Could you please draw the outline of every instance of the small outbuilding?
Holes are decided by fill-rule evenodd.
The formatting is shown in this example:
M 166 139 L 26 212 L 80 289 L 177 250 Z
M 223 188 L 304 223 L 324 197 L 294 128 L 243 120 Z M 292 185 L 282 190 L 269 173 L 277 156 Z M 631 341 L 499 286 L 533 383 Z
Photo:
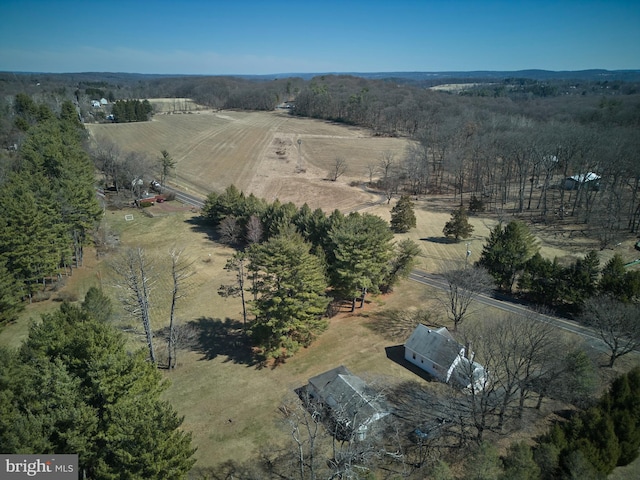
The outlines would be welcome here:
M 589 173 L 571 176 L 566 178 L 563 183 L 563 188 L 566 190 L 575 190 L 586 187 L 592 190 L 598 190 L 599 186 L 600 176 L 593 172 L 587 172 Z
M 441 382 L 448 383 L 464 388 L 469 388 L 473 386 L 475 390 L 483 390 L 487 380 L 487 375 L 483 366 L 473 360 L 473 354 L 469 348 L 459 344 L 445 327 L 435 329 L 419 324 L 404 345 L 405 351 L 405 359 Z
M 309 379 L 307 393 L 314 402 L 324 407 L 333 420 L 339 426 L 341 431 L 346 432 L 348 436 L 355 435 L 358 440 L 363 440 L 366 436 L 368 431 L 379 421 L 388 415 L 390 411 L 382 397 L 365 383 L 361 378 L 352 374 L 345 366 L 340 366 Z

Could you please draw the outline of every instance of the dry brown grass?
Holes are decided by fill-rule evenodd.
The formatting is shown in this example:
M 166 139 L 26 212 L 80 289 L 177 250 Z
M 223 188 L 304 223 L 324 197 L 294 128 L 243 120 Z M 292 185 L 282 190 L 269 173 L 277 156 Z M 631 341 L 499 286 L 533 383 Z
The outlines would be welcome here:
M 212 466 L 228 460 L 241 461 L 255 456 L 259 450 L 286 442 L 289 434 L 278 427 L 277 405 L 295 388 L 304 384 L 312 376 L 341 364 L 366 378 L 380 377 L 387 381 L 422 380 L 388 358 L 386 348 L 402 342 L 389 339 L 376 320 L 376 312 L 424 308 L 438 312 L 432 289 L 412 282 L 403 282 L 391 296 L 372 297 L 364 310 L 337 316 L 313 345 L 276 368 L 260 368 L 247 360 L 246 348 L 232 336 L 225 336 L 225 321 L 241 322 L 241 306 L 238 299 L 223 299 L 216 294 L 219 284 L 232 282 L 234 277 L 222 269 L 232 250 L 212 242 L 208 231 L 195 223 L 196 213 L 165 207 L 152 207 L 152 219 L 134 210 L 134 221 L 124 220 L 125 211 L 107 212 L 105 221 L 121 240 L 121 246 L 143 246 L 161 274 L 166 270 L 169 248 L 182 248 L 193 261 L 194 275 L 189 296 L 179 304 L 178 315 L 180 322 L 196 322 L 210 334 L 200 348 L 179 354 L 177 370 L 166 374 L 173 384 L 165 395 L 185 418 L 184 428 L 193 433 L 198 467 Z M 158 115 L 151 123 L 89 126 L 91 134 L 116 141 L 125 150 L 141 151 L 156 157 L 166 148 L 178 162 L 177 173 L 170 183 L 204 195 L 212 190 L 222 190 L 231 183 L 262 198 L 303 203 L 329 211 L 338 208 L 347 211 L 373 203 L 364 209 L 388 220 L 391 207 L 374 194 L 348 184 L 368 180 L 367 163 L 378 163 L 382 152 L 393 151 L 399 157 L 409 141 L 402 139 L 372 137 L 367 131 L 316 120 L 298 119 L 279 113 L 259 113 L 202 111 L 189 115 Z M 448 209 L 428 198 L 416 201 L 417 229 L 396 238 L 412 238 L 422 248 L 418 266 L 433 273 L 464 264 L 467 242 L 449 243 L 442 238 L 442 229 L 449 216 Z M 83 295 L 89 284 L 101 280 L 107 289 L 111 280 L 107 262 L 87 264 L 86 274 L 75 273 L 68 287 Z M 166 274 L 154 285 L 153 326 L 159 329 L 168 323 L 167 291 L 170 285 Z M 485 238 L 496 219 L 472 217 L 475 230 L 471 239 L 472 261 L 478 258 Z M 350 171 L 336 182 L 324 180 L 337 155 L 347 160 Z M 0 338 L 14 344 L 25 335 L 24 322 L 7 327 Z M 447 324 L 436 312 L 433 320 Z M 297 140 L 302 139 L 299 163 Z M 445 199 L 444 204 L 453 206 L 453 199 Z M 554 244 L 544 244 L 545 248 L 560 248 Z

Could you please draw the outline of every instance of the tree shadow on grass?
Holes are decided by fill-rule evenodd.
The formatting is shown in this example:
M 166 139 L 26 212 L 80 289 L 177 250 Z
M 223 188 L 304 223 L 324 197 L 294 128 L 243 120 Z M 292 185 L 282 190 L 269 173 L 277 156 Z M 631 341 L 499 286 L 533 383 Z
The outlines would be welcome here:
M 444 237 L 426 237 L 419 240 L 424 241 L 426 241 L 434 243 L 443 244 L 454 244 L 459 243 L 461 242 L 455 240 L 455 239 Z
M 201 216 L 195 216 L 186 220 L 186 223 L 189 224 L 192 231 L 205 234 L 209 240 L 215 241 L 219 239 L 219 235 L 216 228 L 213 227 L 208 223 L 206 219 Z
M 194 351 L 203 355 L 201 360 L 212 360 L 219 356 L 227 356 L 226 362 L 230 362 L 252 366 L 256 365 L 259 362 L 253 353 L 250 342 L 244 331 L 242 323 L 227 317 L 224 321 L 208 317 L 201 317 L 196 320 L 189 322 L 197 332 L 194 347 Z

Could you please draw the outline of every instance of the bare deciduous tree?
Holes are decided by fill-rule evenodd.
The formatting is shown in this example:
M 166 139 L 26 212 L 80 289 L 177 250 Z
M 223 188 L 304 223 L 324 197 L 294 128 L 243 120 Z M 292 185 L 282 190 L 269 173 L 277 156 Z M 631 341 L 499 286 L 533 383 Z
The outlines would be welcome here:
M 502 429 L 509 415 L 513 412 L 518 419 L 522 419 L 526 401 L 533 394 L 541 395 L 534 389 L 539 389 L 542 379 L 548 378 L 559 372 L 559 355 L 566 351 L 566 345 L 557 328 L 533 312 L 526 316 L 510 316 L 504 319 L 483 320 L 465 331 L 466 341 L 473 345 L 477 357 L 489 374 L 489 381 L 499 403 L 496 410 L 497 420 L 496 428 Z
M 142 247 L 128 249 L 113 262 L 112 268 L 116 276 L 116 287 L 120 293 L 120 298 L 126 311 L 135 318 L 139 320 L 143 327 L 151 361 L 155 364 L 156 358 L 153 341 L 153 332 L 150 317 L 150 298 L 152 287 L 155 282 L 153 267 Z
M 259 243 L 262 241 L 263 233 L 263 228 L 262 223 L 258 217 L 253 214 L 249 219 L 246 226 L 246 233 L 245 238 L 249 244 Z
M 306 392 L 302 392 L 299 397 L 292 396 L 279 407 L 284 423 L 291 433 L 291 437 L 295 445 L 297 472 L 301 480 L 318 478 L 318 474 L 322 464 L 322 458 L 318 450 L 322 448 L 320 443 L 326 441 L 326 434 L 321 422 L 322 418 L 321 413 L 317 411 L 312 400 Z
M 448 317 L 454 322 L 453 330 L 457 331 L 458 327 L 463 321 L 468 312 L 471 305 L 478 296 L 488 292 L 494 287 L 494 283 L 493 279 L 485 269 L 480 267 L 470 267 L 460 270 L 450 270 L 442 274 L 448 284 L 448 289 L 439 297 L 445 308 Z
M 341 157 L 336 157 L 330 173 L 330 179 L 335 182 L 341 176 L 347 172 L 348 168 L 346 161 Z
M 183 256 L 183 250 L 172 248 L 169 253 L 171 261 L 172 292 L 171 296 L 170 319 L 168 341 L 168 369 L 175 368 L 177 357 L 178 333 L 177 325 L 175 317 L 176 306 L 178 299 L 184 298 L 188 291 L 185 287 L 188 287 L 186 282 L 194 273 L 193 268 L 193 262 Z
M 640 347 L 640 310 L 637 305 L 623 303 L 607 295 L 588 299 L 585 303 L 582 321 L 593 328 L 607 346 L 609 350 L 609 367 L 613 367 L 617 359 Z
M 233 245 L 237 243 L 241 232 L 239 223 L 237 218 L 232 215 L 228 215 L 222 220 L 218 226 L 218 232 L 220 236 L 220 242 L 230 245 Z
M 369 184 L 370 186 L 373 182 L 373 178 L 377 171 L 377 165 L 373 163 L 368 163 L 367 166 L 366 165 L 369 180 Z
M 245 288 L 246 274 L 245 269 L 246 255 L 242 252 L 236 254 L 228 260 L 224 268 L 230 272 L 235 272 L 237 283 L 229 285 L 230 284 L 221 285 L 218 290 L 218 294 L 223 297 L 241 297 L 243 316 L 243 325 L 246 329 L 247 321 L 247 313 L 245 295 Z

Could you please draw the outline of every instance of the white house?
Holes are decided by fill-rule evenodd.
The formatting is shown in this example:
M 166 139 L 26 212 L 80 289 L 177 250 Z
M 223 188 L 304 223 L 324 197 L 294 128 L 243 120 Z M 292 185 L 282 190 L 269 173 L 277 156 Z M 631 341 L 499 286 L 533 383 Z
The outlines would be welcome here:
M 428 373 L 441 382 L 454 384 L 463 388 L 471 388 L 472 384 L 476 390 L 482 390 L 487 381 L 487 375 L 483 366 L 473 360 L 473 353 L 457 342 L 446 328 L 433 329 L 420 323 L 416 328 L 404 345 L 405 351 L 405 359 Z
M 94 107 L 99 108 L 101 106 L 100 101 L 96 100 L 91 100 L 91 106 Z
M 100 100 L 100 104 L 103 105 L 108 105 L 108 100 L 105 98 L 101 98 Z
M 362 440 L 366 437 L 367 432 L 377 422 L 390 413 L 383 399 L 360 378 L 354 375 L 345 366 L 340 366 L 309 379 L 307 390 L 310 397 L 316 402 L 326 407 L 332 417 L 339 425 L 350 433 L 355 433 L 357 439 Z

